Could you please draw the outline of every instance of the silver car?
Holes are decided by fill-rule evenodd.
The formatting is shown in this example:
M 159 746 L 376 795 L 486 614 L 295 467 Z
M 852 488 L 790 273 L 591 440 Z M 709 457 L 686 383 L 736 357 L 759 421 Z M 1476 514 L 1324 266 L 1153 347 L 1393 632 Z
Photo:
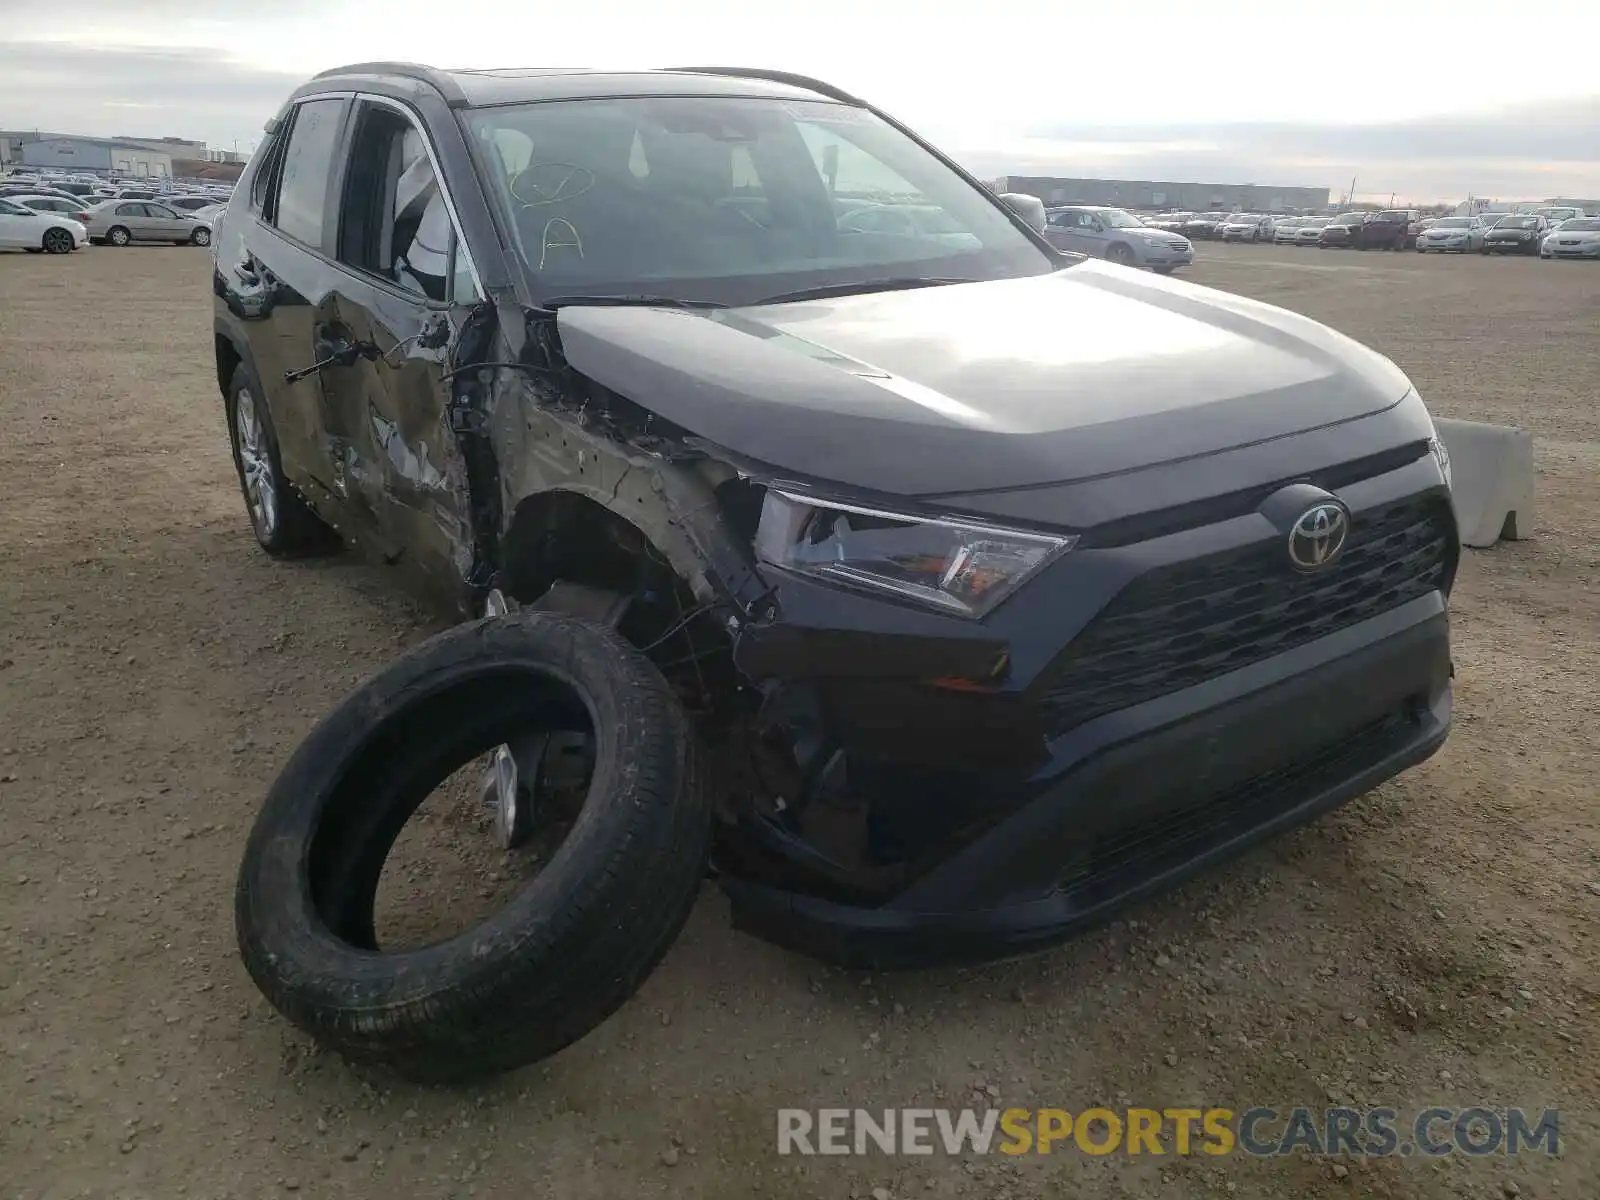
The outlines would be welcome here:
M 1441 218 L 1417 236 L 1416 252 L 1472 252 L 1480 250 L 1484 244 L 1487 229 L 1484 220 L 1477 216 L 1456 216 Z M 1494 214 L 1496 218 L 1505 214 Z
M 211 242 L 211 227 L 191 214 L 180 212 L 159 202 L 118 199 L 103 203 L 91 210 L 86 223 L 90 239 L 93 243 L 123 246 L 138 241 L 209 246 Z
M 1299 230 L 1306 224 L 1308 218 L 1286 217 L 1276 220 L 1272 234 L 1272 240 L 1275 245 L 1292 245 L 1297 242 Z
M 1600 260 L 1600 217 L 1578 217 L 1565 220 L 1544 238 L 1540 250 L 1540 258 L 1583 258 Z
M 1144 267 L 1164 275 L 1193 261 L 1193 245 L 1183 236 L 1147 226 L 1124 210 L 1106 207 L 1072 206 L 1052 209 L 1048 212 L 1045 236 L 1057 248 L 1103 258 L 1123 265 Z

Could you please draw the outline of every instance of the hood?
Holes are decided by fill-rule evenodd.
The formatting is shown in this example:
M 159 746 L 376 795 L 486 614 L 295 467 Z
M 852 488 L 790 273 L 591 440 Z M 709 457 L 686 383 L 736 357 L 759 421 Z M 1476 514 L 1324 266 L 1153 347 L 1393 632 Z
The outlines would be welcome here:
M 1048 275 L 726 310 L 565 306 L 557 326 L 567 359 L 576 370 L 735 455 L 805 477 L 886 493 L 921 496 L 1066 482 L 1201 456 L 1342 422 L 1394 406 L 1410 388 L 1405 376 L 1385 358 L 1306 318 L 1237 296 L 1091 260 Z

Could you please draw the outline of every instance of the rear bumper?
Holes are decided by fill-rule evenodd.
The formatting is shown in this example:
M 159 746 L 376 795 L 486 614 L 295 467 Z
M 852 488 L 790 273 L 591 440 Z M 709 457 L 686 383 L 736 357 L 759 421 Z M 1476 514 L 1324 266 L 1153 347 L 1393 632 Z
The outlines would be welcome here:
M 1450 720 L 1452 670 L 1444 599 L 1435 592 L 1263 662 L 1083 724 L 1054 741 L 1036 796 L 880 906 L 862 907 L 778 889 L 748 878 L 723 878 L 737 927 L 804 953 L 851 966 L 884 969 L 991 960 L 1046 948 L 1146 897 L 1347 801 L 1433 754 L 1446 739 Z

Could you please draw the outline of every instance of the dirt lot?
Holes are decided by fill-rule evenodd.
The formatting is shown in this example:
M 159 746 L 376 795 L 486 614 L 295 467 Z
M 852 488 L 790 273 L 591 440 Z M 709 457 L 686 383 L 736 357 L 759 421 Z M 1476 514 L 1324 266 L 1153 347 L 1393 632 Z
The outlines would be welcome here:
M 1403 365 L 1440 414 L 1521 423 L 1539 438 L 1541 504 L 1532 540 L 1468 555 L 1454 604 L 1459 676 L 1456 731 L 1442 755 L 1362 801 L 1046 957 L 980 971 L 874 978 L 838 974 L 733 933 L 711 887 L 681 941 L 638 998 L 594 1035 L 550 1062 L 470 1092 L 425 1091 L 356 1073 L 285 1026 L 258 997 L 234 955 L 230 900 L 237 857 L 260 796 L 302 732 L 353 682 L 432 627 L 375 569 L 347 557 L 318 565 L 277 565 L 255 549 L 231 471 L 211 360 L 206 253 L 194 249 L 93 250 L 68 257 L 0 256 L 0 1172 L 7 1197 L 520 1196 L 901 1197 L 922 1195 L 1593 1197 L 1598 1193 L 1600 855 L 1594 689 L 1600 674 L 1600 268 L 1577 264 L 1208 247 L 1188 277 L 1297 308 L 1375 345 Z M 778 1107 L 971 1105 L 976 1097 L 1003 1106 L 1358 1105 L 1561 1108 L 1562 1157 L 1352 1160 L 1121 1156 L 779 1158 L 774 1143 Z

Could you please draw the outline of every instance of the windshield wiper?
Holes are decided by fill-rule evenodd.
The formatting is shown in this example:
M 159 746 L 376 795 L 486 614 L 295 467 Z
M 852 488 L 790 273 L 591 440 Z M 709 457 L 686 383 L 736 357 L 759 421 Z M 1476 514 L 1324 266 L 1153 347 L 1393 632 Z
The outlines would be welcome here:
M 538 302 L 534 307 L 547 311 L 554 311 L 562 307 L 575 306 L 644 306 L 686 309 L 720 309 L 728 306 L 719 302 L 649 294 L 574 294 L 551 297 Z
M 778 294 L 755 301 L 756 305 L 774 304 L 868 293 L 978 282 L 970 278 L 920 277 L 901 277 L 825 285 Z

